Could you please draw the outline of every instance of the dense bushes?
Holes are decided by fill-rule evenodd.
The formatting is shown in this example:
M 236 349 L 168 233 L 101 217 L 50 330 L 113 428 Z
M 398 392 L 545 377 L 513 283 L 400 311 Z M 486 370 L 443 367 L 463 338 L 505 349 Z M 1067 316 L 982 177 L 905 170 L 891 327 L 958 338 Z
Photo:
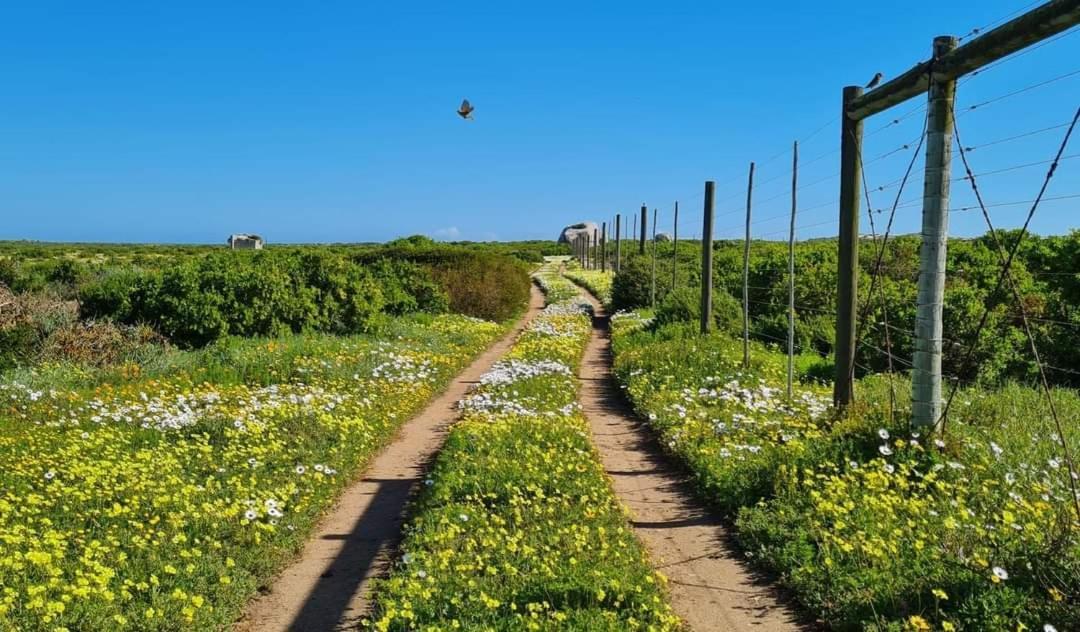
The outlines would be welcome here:
M 78 317 L 87 322 L 105 320 L 128 326 L 147 324 L 181 347 L 198 347 L 225 336 L 277 335 L 287 332 L 315 331 L 341 334 L 369 331 L 389 317 L 416 312 L 439 313 L 449 311 L 500 322 L 517 314 L 529 298 L 528 260 L 547 248 L 544 243 L 443 245 L 422 237 L 411 237 L 382 245 L 347 245 L 275 248 L 256 252 L 204 247 L 79 245 L 0 243 L 0 280 L 18 296 L 78 308 Z M 43 356 L 45 340 L 56 327 L 22 321 L 16 326 L 0 326 L 0 366 L 29 364 Z
M 1000 269 L 991 234 L 972 239 L 954 239 L 949 243 L 944 313 L 946 338 L 944 372 L 989 385 L 1012 379 L 1031 380 L 1036 373 L 1015 301 L 1008 289 L 993 296 Z M 1066 236 L 1027 236 L 1011 269 L 1046 363 L 1053 383 L 1080 386 L 1077 374 L 1061 370 L 1080 365 L 1080 276 L 1080 231 Z M 883 350 L 891 343 L 893 354 L 903 360 L 912 358 L 917 288 L 919 240 L 917 236 L 892 237 L 886 250 L 872 301 L 867 302 L 877 251 L 875 244 L 865 239 L 860 250 L 860 311 L 869 307 L 856 360 L 860 367 L 874 371 L 885 371 L 889 365 Z M 837 276 L 837 242 L 831 239 L 805 241 L 796 245 L 796 348 L 828 355 L 833 351 Z M 763 341 L 787 338 L 787 243 L 756 241 L 751 244 L 749 291 L 752 335 Z M 613 282 L 613 304 L 619 309 L 649 306 L 651 258 L 624 252 L 622 269 Z M 742 302 L 742 242 L 722 241 L 715 243 L 714 282 L 716 301 L 727 301 L 721 294 Z M 700 285 L 700 245 L 685 241 L 678 246 L 677 285 L 698 292 Z M 670 291 L 672 272 L 672 246 L 668 243 L 658 244 L 657 302 L 660 307 Z M 963 361 L 986 305 L 993 307 L 971 363 Z M 998 233 L 1007 244 L 1016 239 L 1016 233 Z
M 683 322 L 700 322 L 701 302 L 700 292 L 696 288 L 681 287 L 668 294 L 659 302 L 655 314 L 655 320 L 658 325 Z M 712 325 L 719 330 L 734 330 L 742 321 L 742 313 L 739 304 L 730 296 L 724 293 L 719 293 L 714 296 L 712 307 Z
M 431 275 L 446 294 L 451 311 L 481 318 L 500 321 L 514 316 L 528 300 L 530 282 L 526 265 L 518 260 L 498 253 L 475 249 L 435 244 L 429 240 L 411 238 L 392 242 L 382 249 L 353 255 L 354 260 L 367 266 L 381 259 L 408 262 L 418 266 Z
M 185 261 L 162 271 L 121 270 L 105 274 L 100 281 L 84 288 L 80 294 L 83 318 L 111 318 L 128 324 L 149 323 L 174 342 L 183 346 L 200 346 L 226 335 L 252 336 L 307 331 L 321 331 L 341 334 L 369 331 L 384 311 L 396 314 L 414 311 L 444 311 L 446 303 L 444 294 L 414 266 L 401 262 L 380 262 L 369 267 L 360 266 L 341 256 L 313 251 L 291 252 L 263 252 L 247 253 L 223 252 Z

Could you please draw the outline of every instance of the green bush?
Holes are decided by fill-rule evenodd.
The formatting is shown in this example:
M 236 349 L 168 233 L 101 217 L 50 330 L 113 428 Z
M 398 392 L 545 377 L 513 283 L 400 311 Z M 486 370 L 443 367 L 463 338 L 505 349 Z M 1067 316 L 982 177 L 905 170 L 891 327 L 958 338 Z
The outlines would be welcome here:
M 500 321 L 510 318 L 519 312 L 528 300 L 531 283 L 526 265 L 519 260 L 494 250 L 485 250 L 435 244 L 426 238 L 413 237 L 392 242 L 387 247 L 355 254 L 353 259 L 367 267 L 383 259 L 410 262 L 427 271 L 447 297 L 450 311 L 484 319 Z
M 374 273 L 338 254 L 310 251 L 265 251 L 253 253 L 219 252 L 199 258 L 187 258 L 161 271 L 122 270 L 109 273 L 80 291 L 82 317 L 87 318 L 109 318 L 126 324 L 149 323 L 176 344 L 185 347 L 202 346 L 224 336 L 274 336 L 289 332 L 320 331 L 345 334 L 368 331 L 375 327 L 386 305 L 382 287 L 388 287 L 397 303 L 390 305 L 396 314 L 425 309 L 439 312 L 440 302 L 432 281 L 417 277 L 418 270 L 405 266 L 383 265 Z
M 446 291 L 421 267 L 411 262 L 384 258 L 376 261 L 368 267 L 380 285 L 386 304 L 384 309 L 388 314 L 397 315 L 414 312 L 441 313 L 449 310 L 449 298 Z
M 132 313 L 132 296 L 139 286 L 142 276 L 136 269 L 109 269 L 96 281 L 85 286 L 79 291 L 80 315 L 84 318 L 93 319 L 107 317 L 123 322 L 130 321 Z
M 1032 383 L 1037 375 L 1017 303 L 1008 286 L 994 294 L 1001 268 L 992 234 L 970 239 L 953 239 L 949 242 L 944 308 L 945 329 L 944 370 L 968 383 L 999 384 L 1013 379 Z M 1049 378 L 1054 385 L 1079 386 L 1080 377 L 1068 369 L 1080 363 L 1080 280 L 1080 230 L 1067 235 L 1041 237 L 1027 234 L 1010 270 L 1045 364 L 1050 365 Z M 889 366 L 886 347 L 900 360 L 912 358 L 920 240 L 917 235 L 891 236 L 882 258 L 880 272 L 870 297 L 871 279 L 876 268 L 880 243 L 863 240 L 859 255 L 859 281 L 860 343 L 855 350 L 859 373 L 885 371 Z M 796 344 L 800 352 L 833 353 L 837 291 L 837 240 L 815 239 L 795 244 Z M 786 339 L 788 292 L 786 242 L 754 240 L 750 248 L 749 292 L 752 335 L 764 342 Z M 624 310 L 650 306 L 652 251 L 643 257 L 624 248 L 622 267 L 613 282 L 613 307 Z M 670 291 L 673 264 L 680 288 L 699 286 L 701 247 L 696 241 L 679 242 L 677 261 L 673 261 L 671 244 L 656 245 L 656 288 L 658 307 Z M 724 294 L 742 303 L 742 241 L 724 240 L 714 242 L 714 296 Z M 997 236 L 1007 247 L 1019 237 L 1017 231 L 1001 231 Z M 976 328 L 987 305 L 993 309 L 976 342 Z M 966 359 L 967 349 L 977 342 L 971 360 Z M 903 364 L 893 360 L 893 370 L 902 370 Z
M 700 321 L 701 305 L 701 296 L 699 288 L 679 288 L 665 296 L 656 309 L 654 321 L 658 327 L 676 323 L 691 322 L 696 323 Z M 712 320 L 714 328 L 724 331 L 732 331 L 741 326 L 741 307 L 735 299 L 724 293 L 718 293 L 713 295 Z
M 40 342 L 39 332 L 30 323 L 21 323 L 12 327 L 0 329 L 0 371 L 3 371 L 28 364 L 34 357 Z

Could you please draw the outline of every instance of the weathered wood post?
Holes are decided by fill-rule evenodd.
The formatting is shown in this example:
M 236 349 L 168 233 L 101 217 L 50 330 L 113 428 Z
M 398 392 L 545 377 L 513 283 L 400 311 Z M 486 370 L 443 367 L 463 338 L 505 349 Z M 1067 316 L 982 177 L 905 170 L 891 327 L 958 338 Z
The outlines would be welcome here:
M 912 422 L 915 427 L 932 427 L 942 422 L 941 371 L 943 326 L 942 315 L 945 283 L 953 127 L 953 110 L 956 86 L 956 79 L 938 79 L 931 76 L 929 95 L 924 178 L 924 189 L 919 274 L 912 379 Z M 938 36 L 933 43 L 933 59 L 939 59 L 957 46 L 957 38 L 950 36 Z
M 842 103 L 840 199 L 839 203 L 838 272 L 838 283 L 835 352 L 834 406 L 844 408 L 852 401 L 856 335 L 858 272 L 858 243 L 861 183 L 861 157 L 863 123 L 861 119 L 853 119 L 848 112 L 849 104 L 863 94 L 863 88 L 858 86 L 848 86 L 843 89 Z
M 647 208 L 645 204 L 642 204 L 641 209 L 639 249 L 639 254 L 644 255 L 646 247 L 647 225 Z
M 655 309 L 656 303 L 656 277 L 657 255 L 656 227 L 657 223 L 657 209 L 653 209 L 653 216 L 652 253 L 652 266 L 651 275 L 650 298 L 650 304 L 651 308 Z
M 592 267 L 594 270 L 599 268 L 598 259 L 600 252 L 600 246 L 599 229 L 598 227 L 593 230 L 593 238 Z
M 700 330 L 702 334 L 707 334 L 711 328 L 711 323 L 713 279 L 713 228 L 715 181 L 706 181 L 705 185 L 703 217 L 702 244 L 701 304 L 700 323 Z
M 614 267 L 617 274 L 621 269 L 621 214 L 616 214 L 615 219 L 615 265 Z
M 676 289 L 677 281 L 677 270 L 678 266 L 677 257 L 678 231 L 678 217 L 679 205 L 678 201 L 675 201 L 674 208 L 673 237 L 672 241 L 673 245 L 672 282 L 671 290 L 672 292 Z
M 793 147 L 793 164 L 791 196 L 791 211 L 789 229 L 788 260 L 788 344 L 787 381 L 787 396 L 790 401 L 793 397 L 794 359 L 795 315 L 795 269 L 794 262 L 795 256 L 794 252 L 797 200 L 798 162 L 798 142 L 795 140 Z
M 600 249 L 601 253 L 600 262 L 601 271 L 606 273 L 607 267 L 607 223 L 605 220 L 602 224 L 600 243 Z
M 745 231 L 743 257 L 743 367 L 748 369 L 750 364 L 749 351 L 749 261 L 753 181 L 755 164 L 751 161 L 749 169 L 746 208 Z

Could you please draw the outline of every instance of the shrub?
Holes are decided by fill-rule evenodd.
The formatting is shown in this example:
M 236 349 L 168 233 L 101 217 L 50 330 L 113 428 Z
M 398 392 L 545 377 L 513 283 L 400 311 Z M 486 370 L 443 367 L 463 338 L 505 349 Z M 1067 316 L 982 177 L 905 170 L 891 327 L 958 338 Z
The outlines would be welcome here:
M 81 289 L 78 296 L 81 317 L 91 319 L 110 317 L 122 322 L 130 321 L 132 314 L 132 296 L 139 287 L 142 275 L 134 269 L 115 269 L 107 271 L 94 282 L 88 284 Z
M 166 340 L 147 326 L 121 326 L 108 322 L 84 322 L 54 331 L 45 339 L 40 360 L 58 362 L 75 362 L 80 364 L 101 367 L 133 361 L 152 353 L 165 351 Z
M 451 311 L 489 320 L 500 321 L 510 318 L 520 311 L 528 299 L 530 282 L 526 273 L 520 264 L 509 258 L 494 256 L 472 256 L 432 267 L 432 274 L 449 296 Z
M 655 314 L 656 326 L 686 322 L 699 322 L 701 310 L 701 297 L 699 288 L 681 287 L 669 293 L 660 301 Z M 713 325 L 720 331 L 734 331 L 741 326 L 741 307 L 737 301 L 725 293 L 714 293 L 712 308 Z
M 380 285 L 385 301 L 384 309 L 388 314 L 399 315 L 413 312 L 442 313 L 449 309 L 449 298 L 446 291 L 422 268 L 412 262 L 382 258 L 367 267 Z
M 383 258 L 411 262 L 426 270 L 448 297 L 449 309 L 454 312 L 495 321 L 503 321 L 516 315 L 527 302 L 531 284 L 525 264 L 515 258 L 495 252 L 434 244 L 420 236 L 392 242 L 386 247 L 354 255 L 354 260 L 368 267 Z

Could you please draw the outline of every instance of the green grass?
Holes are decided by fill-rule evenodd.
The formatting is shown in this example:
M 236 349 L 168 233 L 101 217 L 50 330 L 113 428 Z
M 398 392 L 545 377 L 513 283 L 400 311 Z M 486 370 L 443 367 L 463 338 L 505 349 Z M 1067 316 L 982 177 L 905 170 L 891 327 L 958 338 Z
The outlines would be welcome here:
M 606 306 L 610 306 L 612 299 L 612 285 L 615 273 L 609 271 L 591 270 L 582 269 L 576 262 L 572 261 L 566 265 L 565 276 L 588 290 Z
M 1067 467 L 1042 394 L 1020 384 L 993 390 L 961 390 L 943 436 L 909 428 L 908 382 L 903 376 L 866 378 L 858 384 L 859 402 L 843 421 L 821 407 L 830 399 L 827 388 L 816 385 L 807 373 L 819 373 L 819 360 L 804 358 L 795 404 L 784 395 L 784 356 L 772 347 L 754 343 L 750 369 L 741 367 L 741 343 L 722 334 L 701 338 L 679 324 L 651 331 L 640 317 L 624 316 L 615 320 L 616 372 L 640 413 L 647 417 L 669 451 L 689 467 L 704 498 L 736 520 L 738 537 L 749 555 L 778 575 L 808 609 L 837 629 L 885 629 L 1042 630 L 1048 623 L 1059 630 L 1080 629 L 1080 542 Z M 1069 389 L 1054 391 L 1073 455 L 1080 452 L 1080 397 Z M 897 395 L 895 412 L 888 406 L 890 389 Z
M 463 420 L 454 426 L 414 507 L 398 561 L 389 578 L 376 587 L 376 608 L 370 626 L 378 630 L 646 630 L 676 629 L 679 625 L 665 598 L 662 578 L 653 572 L 589 440 L 588 424 L 576 403 L 577 386 L 573 376 L 591 331 L 588 315 L 565 300 L 577 296 L 576 289 L 552 271 L 550 266 L 539 275 L 551 297 L 558 297 L 519 338 L 508 355 L 483 379 L 484 383 L 465 400 Z
M 131 365 L 114 370 L 80 370 L 74 367 L 50 367 L 3 378 L 0 385 L 0 554 L 0 630 L 148 630 L 223 629 L 231 624 L 247 600 L 301 544 L 318 516 L 400 426 L 505 327 L 455 315 L 399 320 L 392 336 L 309 336 L 224 342 L 199 352 L 175 352 L 146 367 Z

